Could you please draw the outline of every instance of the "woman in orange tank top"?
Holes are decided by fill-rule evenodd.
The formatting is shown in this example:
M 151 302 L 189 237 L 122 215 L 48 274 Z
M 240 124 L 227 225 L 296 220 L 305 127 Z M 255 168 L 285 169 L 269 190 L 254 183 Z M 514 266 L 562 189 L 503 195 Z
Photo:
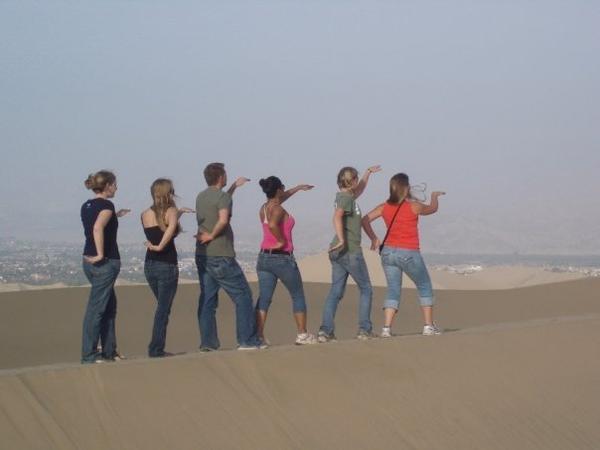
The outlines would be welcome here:
M 387 297 L 384 303 L 384 326 L 380 337 L 392 337 L 391 327 L 398 310 L 401 295 L 402 277 L 404 272 L 414 282 L 417 288 L 424 320 L 423 335 L 431 335 L 442 334 L 433 321 L 433 313 L 434 297 L 430 277 L 420 252 L 419 234 L 418 227 L 419 216 L 434 214 L 438 209 L 438 197 L 446 193 L 437 191 L 431 194 L 431 201 L 429 205 L 416 201 L 411 195 L 408 175 L 399 172 L 390 179 L 390 195 L 387 201 L 379 205 L 363 218 L 363 228 L 371 240 L 371 251 L 380 248 L 381 259 L 388 286 Z M 384 240 L 380 242 L 370 223 L 380 217 L 383 217 L 387 230 Z

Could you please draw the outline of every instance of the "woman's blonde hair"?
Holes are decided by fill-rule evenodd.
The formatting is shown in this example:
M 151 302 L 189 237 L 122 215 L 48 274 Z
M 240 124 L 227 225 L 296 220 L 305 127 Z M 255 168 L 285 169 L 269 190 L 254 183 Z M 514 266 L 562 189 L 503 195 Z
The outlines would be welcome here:
M 358 176 L 358 171 L 353 167 L 346 166 L 341 169 L 340 170 L 337 177 L 337 184 L 340 189 L 349 188 L 352 186 L 353 182 Z
M 402 173 L 398 173 L 391 177 L 389 184 L 390 195 L 387 201 L 388 203 L 397 204 L 404 200 L 410 198 L 410 188 L 409 179 L 408 175 Z
M 92 190 L 96 193 L 102 193 L 106 188 L 108 186 L 116 183 L 116 177 L 114 173 L 110 171 L 106 170 L 102 170 L 95 173 L 89 175 L 87 179 L 83 182 L 86 188 Z
M 177 208 L 175 201 L 175 193 L 171 179 L 159 178 L 152 183 L 150 190 L 153 201 L 151 208 L 155 215 L 158 225 L 161 230 L 165 231 L 168 225 L 165 219 L 167 210 L 172 207 Z M 178 222 L 176 234 L 182 230 Z

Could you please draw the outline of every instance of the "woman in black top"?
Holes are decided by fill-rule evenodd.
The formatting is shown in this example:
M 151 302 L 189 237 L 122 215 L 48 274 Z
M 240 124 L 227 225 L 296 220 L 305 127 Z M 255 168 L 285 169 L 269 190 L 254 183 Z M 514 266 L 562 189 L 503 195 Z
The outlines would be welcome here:
M 157 307 L 154 319 L 151 341 L 148 348 L 148 356 L 153 357 L 162 357 L 171 355 L 164 350 L 166 341 L 166 331 L 172 303 L 177 290 L 179 270 L 176 250 L 174 240 L 180 231 L 179 218 L 183 213 L 194 212 L 188 208 L 177 209 L 174 199 L 175 195 L 171 180 L 160 178 L 151 184 L 151 194 L 153 201 L 153 205 L 142 213 L 141 220 L 147 240 L 146 244 L 147 250 L 145 260 L 144 272 L 149 285 L 157 300 Z
M 91 174 L 85 182 L 86 188 L 93 190 L 96 196 L 83 204 L 81 208 L 81 218 L 86 239 L 83 255 L 83 270 L 91 285 L 91 289 L 83 323 L 81 363 L 91 363 L 114 359 L 119 356 L 116 347 L 115 321 L 116 315 L 116 298 L 114 285 L 120 270 L 120 257 L 117 242 L 118 219 L 130 211 L 123 209 L 116 212 L 113 204 L 109 199 L 114 197 L 117 187 L 115 174 L 108 171 L 100 171 L 95 174 Z M 102 353 L 98 351 L 98 340 L 102 343 Z

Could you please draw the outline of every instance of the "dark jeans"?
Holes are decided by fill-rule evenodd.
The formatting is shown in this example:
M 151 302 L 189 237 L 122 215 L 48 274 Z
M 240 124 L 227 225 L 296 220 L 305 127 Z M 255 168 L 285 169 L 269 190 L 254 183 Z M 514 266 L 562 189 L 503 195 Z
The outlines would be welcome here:
M 91 286 L 89 298 L 83 322 L 81 363 L 92 363 L 101 356 L 110 359 L 116 357 L 116 340 L 115 325 L 117 301 L 114 289 L 114 285 L 120 271 L 120 260 L 112 259 L 106 259 L 95 264 L 91 264 L 83 260 L 83 270 Z M 97 352 L 97 344 L 100 339 L 102 346 L 102 355 Z
M 302 279 L 297 264 L 293 255 L 275 254 L 259 253 L 256 267 L 259 284 L 259 297 L 256 305 L 256 309 L 262 311 L 268 311 L 278 280 L 281 280 L 288 291 L 292 299 L 293 309 L 294 313 L 306 312 L 306 305 Z
M 196 262 L 201 290 L 199 298 L 198 313 L 198 320 L 201 340 L 200 349 L 215 350 L 220 347 L 216 319 L 216 310 L 218 306 L 218 292 L 222 287 L 235 303 L 236 313 L 236 329 L 237 341 L 240 346 L 259 346 L 259 341 L 256 335 L 256 324 L 251 291 L 242 269 L 233 257 L 228 257 L 196 255 Z
M 145 260 L 144 271 L 148 283 L 157 300 L 157 306 L 154 319 L 151 341 L 148 348 L 148 355 L 151 357 L 157 357 L 164 356 L 165 350 L 167 327 L 172 304 L 178 287 L 179 270 L 177 264 L 160 261 L 150 260 Z

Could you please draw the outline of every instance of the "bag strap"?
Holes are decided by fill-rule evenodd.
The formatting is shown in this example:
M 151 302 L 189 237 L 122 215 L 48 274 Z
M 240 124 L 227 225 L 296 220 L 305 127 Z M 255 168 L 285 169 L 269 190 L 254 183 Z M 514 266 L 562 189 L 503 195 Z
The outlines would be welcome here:
M 405 200 L 403 199 L 398 206 L 395 212 L 391 222 L 387 229 L 385 236 L 380 246 L 380 252 L 383 247 L 388 237 L 391 230 L 392 226 L 401 207 Z

